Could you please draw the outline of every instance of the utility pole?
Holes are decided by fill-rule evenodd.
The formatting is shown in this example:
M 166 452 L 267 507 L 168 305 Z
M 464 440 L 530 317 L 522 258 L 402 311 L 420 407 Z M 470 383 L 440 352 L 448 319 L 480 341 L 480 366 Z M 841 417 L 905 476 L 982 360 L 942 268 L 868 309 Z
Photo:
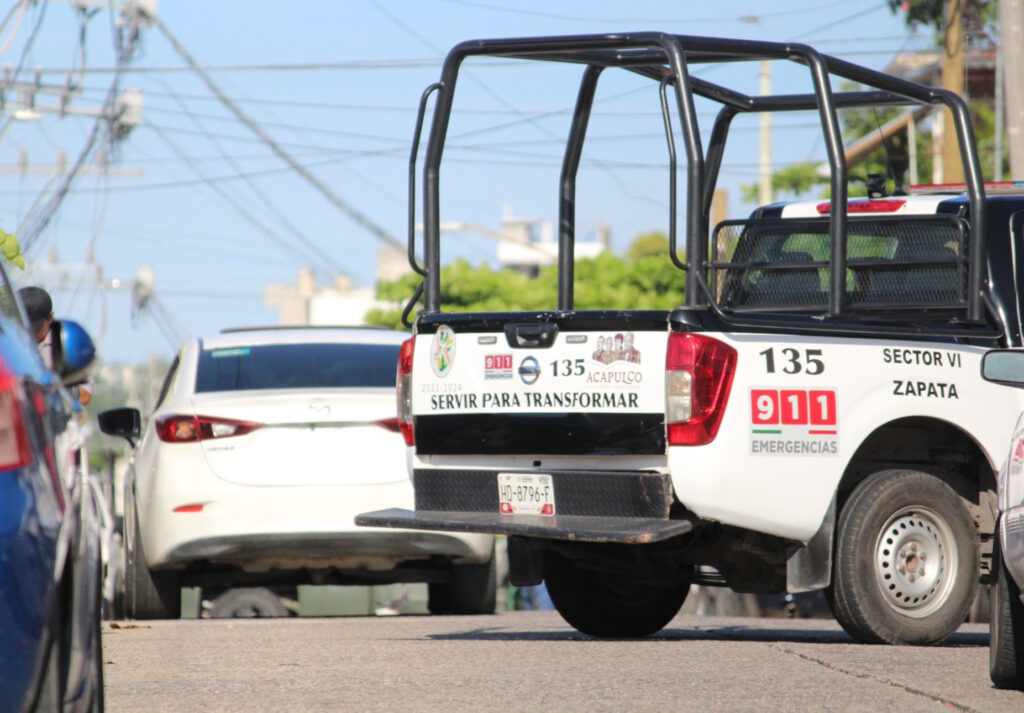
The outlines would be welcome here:
M 964 42 L 963 7 L 965 0 L 946 0 L 945 13 L 945 26 L 942 62 L 942 87 L 959 96 L 964 97 Z M 944 115 L 942 141 L 943 174 L 942 183 L 960 183 L 965 180 L 960 150 L 954 123 L 947 110 L 942 109 Z
M 1021 89 L 1024 85 L 1024 0 L 1000 0 L 999 7 L 1000 40 L 998 50 L 1001 56 L 1003 73 L 1003 94 L 1005 110 L 1005 123 L 1009 146 L 1010 162 L 1010 179 L 1024 180 L 1024 93 Z
M 760 163 L 759 198 L 759 205 L 766 205 L 773 202 L 773 197 L 771 167 L 771 112 L 760 112 L 760 144 L 759 159 Z M 766 96 L 771 94 L 771 69 L 769 61 L 765 60 L 761 62 L 760 76 L 760 95 Z

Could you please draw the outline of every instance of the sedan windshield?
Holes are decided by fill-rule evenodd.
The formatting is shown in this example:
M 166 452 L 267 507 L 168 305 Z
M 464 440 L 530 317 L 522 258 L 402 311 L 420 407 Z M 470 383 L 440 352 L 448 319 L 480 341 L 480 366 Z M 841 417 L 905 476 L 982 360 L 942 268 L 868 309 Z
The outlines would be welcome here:
M 399 345 L 314 343 L 310 344 L 284 344 L 245 346 L 201 350 L 196 378 L 195 392 L 276 389 L 360 387 L 395 387 Z

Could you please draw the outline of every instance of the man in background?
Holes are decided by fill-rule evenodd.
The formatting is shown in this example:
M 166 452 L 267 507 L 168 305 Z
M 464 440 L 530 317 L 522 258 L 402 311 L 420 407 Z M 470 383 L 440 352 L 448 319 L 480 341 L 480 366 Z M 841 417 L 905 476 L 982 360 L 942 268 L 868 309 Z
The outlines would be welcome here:
M 48 367 L 52 368 L 52 334 L 53 318 L 52 299 L 45 289 L 34 286 L 20 288 L 18 293 L 29 319 L 29 328 L 38 345 L 41 356 Z M 91 392 L 86 383 L 71 390 L 82 406 L 87 405 L 91 399 Z
M 39 344 L 49 343 L 50 331 L 53 319 L 52 300 L 47 291 L 39 287 L 31 286 L 19 289 L 18 293 L 30 322 L 30 331 Z

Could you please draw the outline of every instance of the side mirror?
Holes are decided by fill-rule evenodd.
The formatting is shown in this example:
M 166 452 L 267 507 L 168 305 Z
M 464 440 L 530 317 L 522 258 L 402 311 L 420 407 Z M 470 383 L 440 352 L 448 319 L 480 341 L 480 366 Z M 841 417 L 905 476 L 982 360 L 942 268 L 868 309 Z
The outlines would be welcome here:
M 88 380 L 89 372 L 96 358 L 96 351 L 94 343 L 87 331 L 77 322 L 66 319 L 53 321 L 52 327 L 52 357 L 53 369 L 61 378 L 65 386 L 72 386 L 83 383 Z
M 139 437 L 141 432 L 141 415 L 139 409 L 123 407 L 108 410 L 100 413 L 97 418 L 100 429 L 105 434 L 124 438 L 128 441 L 130 446 L 134 448 L 135 442 Z
M 981 367 L 982 377 L 989 381 L 1009 386 L 1024 387 L 1024 350 L 1000 350 L 988 351 L 983 357 Z

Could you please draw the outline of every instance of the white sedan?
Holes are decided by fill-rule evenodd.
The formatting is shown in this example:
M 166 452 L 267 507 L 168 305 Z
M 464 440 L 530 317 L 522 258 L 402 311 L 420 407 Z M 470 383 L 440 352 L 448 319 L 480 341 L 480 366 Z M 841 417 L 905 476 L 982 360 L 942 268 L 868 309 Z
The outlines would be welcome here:
M 153 413 L 138 444 L 125 488 L 125 613 L 130 619 L 175 618 L 180 614 L 180 586 L 261 586 L 309 583 L 362 584 L 428 581 L 428 608 L 435 613 L 489 613 L 495 608 L 494 538 L 490 535 L 365 529 L 353 524 L 355 514 L 401 503 L 412 509 L 414 496 L 406 465 L 406 449 L 396 417 L 395 379 L 399 348 L 407 335 L 386 330 L 306 327 L 230 331 L 186 343 L 170 366 Z M 136 409 L 116 409 L 100 414 L 101 430 L 134 441 L 141 433 L 141 417 Z
M 990 618 L 990 677 L 997 688 L 1024 689 L 1024 601 L 1021 596 L 1024 585 L 1024 414 L 1020 415 L 1013 434 L 1006 460 L 998 476 L 998 516 L 993 561 L 992 608 Z M 1024 350 L 993 350 L 985 354 L 982 363 L 982 374 L 987 380 L 1011 386 L 1024 387 Z

